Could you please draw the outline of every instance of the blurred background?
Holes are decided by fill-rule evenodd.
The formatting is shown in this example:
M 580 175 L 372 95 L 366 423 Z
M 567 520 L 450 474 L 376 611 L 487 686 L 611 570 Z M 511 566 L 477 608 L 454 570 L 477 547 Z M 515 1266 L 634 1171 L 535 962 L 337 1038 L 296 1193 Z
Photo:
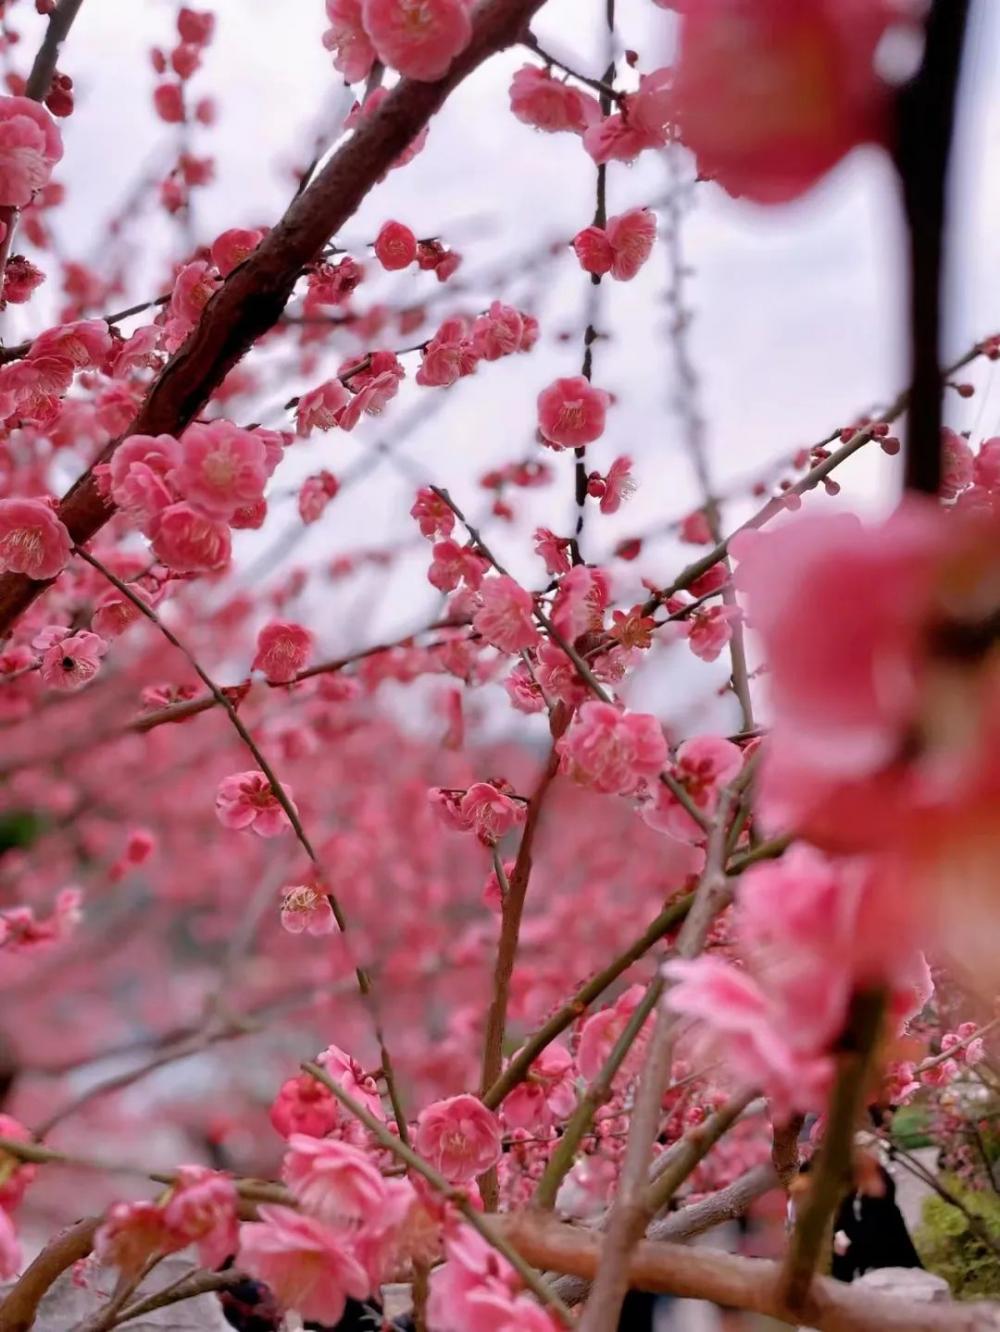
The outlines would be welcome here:
M 273 1172 L 282 1144 L 266 1123 L 269 1101 L 300 1060 L 332 1041 L 373 1066 L 367 1017 L 352 1001 L 346 954 L 338 944 L 281 931 L 278 896 L 303 870 L 287 847 L 219 834 L 211 803 L 220 777 L 250 765 L 219 716 L 119 737 L 152 679 L 176 689 L 193 678 L 147 625 L 136 627 L 85 696 L 29 698 L 0 717 L 0 903 L 47 906 L 69 884 L 85 895 L 81 927 L 45 956 L 0 956 L 0 1026 L 14 1077 L 3 1109 L 50 1131 L 53 1144 L 164 1164 L 208 1158 L 247 1172 Z M 478 314 L 497 298 L 537 316 L 542 332 L 534 352 L 487 364 L 448 390 L 418 388 L 410 375 L 382 418 L 294 443 L 273 480 L 264 528 L 236 534 L 231 573 L 182 594 L 170 608 L 214 679 L 232 685 L 248 676 L 256 628 L 275 614 L 310 626 L 320 659 L 346 656 L 432 625 L 443 603 L 426 578 L 429 551 L 408 513 L 419 485 L 444 484 L 512 574 L 534 589 L 546 581 L 530 537 L 538 525 L 569 535 L 573 521 L 573 457 L 538 448 L 535 396 L 557 376 L 578 374 L 594 291 L 567 244 L 593 217 L 596 170 L 574 136 L 538 134 L 509 113 L 509 79 L 532 55 L 516 49 L 494 59 L 461 86 L 433 122 L 424 152 L 372 192 L 336 242 L 366 265 L 347 323 L 289 329 L 251 354 L 207 414 L 293 430 L 284 402 L 333 376 L 344 359 L 375 346 L 413 346 L 452 314 Z M 762 211 L 695 180 L 680 149 L 609 167 L 608 209 L 656 208 L 664 242 L 633 283 L 603 283 L 597 296 L 594 383 L 615 396 L 604 437 L 587 452 L 590 468 L 630 455 L 639 489 L 614 516 L 589 509 L 583 555 L 611 572 L 615 603 L 627 608 L 701 552 L 679 539 L 678 523 L 704 502 L 691 460 L 692 421 L 700 422 L 726 532 L 797 472 L 796 453 L 892 399 L 904 381 L 902 230 L 891 169 L 877 150 L 857 150 L 800 203 Z M 488 664 L 454 745 L 455 679 L 414 665 L 401 650 L 358 666 L 359 697 L 253 695 L 245 712 L 311 821 L 356 930 L 353 955 L 373 966 L 385 998 L 384 1022 L 413 1104 L 471 1084 L 497 919 L 482 898 L 490 857 L 436 824 L 425 791 L 499 773 L 529 792 L 548 741 L 547 718 L 514 712 Z M 169 126 L 155 116 L 150 48 L 174 42 L 173 0 L 86 0 L 59 65 L 74 77 L 77 111 L 64 125 L 63 206 L 46 214 L 53 250 L 33 256 L 51 276 L 32 301 L 3 315 L 8 345 L 49 326 L 65 308 L 65 265 L 82 264 L 95 285 L 90 313 L 122 308 L 169 291 L 176 265 L 228 228 L 273 225 L 313 156 L 336 145 L 352 101 L 324 49 L 322 0 L 216 0 L 217 32 L 190 92 L 217 101 L 215 125 Z M 529 1030 L 580 979 L 629 942 L 697 866 L 616 803 L 560 786 L 543 834 L 511 1009 L 515 1032 Z M 975 6 L 956 178 L 948 359 L 1000 328 L 998 197 L 1000 6 Z M 624 687 L 628 705 L 660 716 L 673 738 L 739 726 L 725 655 L 709 665 L 669 640 L 654 650 Z M 598 0 L 549 0 L 533 28 L 545 49 L 577 70 L 599 77 L 608 59 Z M 462 253 L 460 271 L 444 285 L 430 273 L 383 274 L 366 247 L 390 217 Z M 38 1229 L 145 1186 L 133 1178 L 50 1173 L 30 1193 Z M 881 509 L 896 495 L 898 462 L 869 446 L 837 473 L 844 497 L 814 492 L 805 503 Z M 618 0 L 617 53 L 636 49 L 646 70 L 670 61 L 671 17 L 647 0 Z M 1000 430 L 995 362 L 963 372 L 977 393 L 947 398 L 948 424 L 979 439 Z M 213 165 L 179 214 L 162 208 L 162 184 L 182 150 Z M 326 468 L 342 488 L 317 523 L 304 528 L 295 501 L 302 480 Z M 535 489 L 483 485 L 490 473 L 523 461 L 545 463 L 552 481 Z M 149 829 L 158 848 L 145 866 L 117 873 L 127 832 Z M 86 442 L 54 455 L 50 485 L 61 492 L 87 457 Z M 43 26 L 25 13 L 7 63 L 21 70 Z M 776 1244 L 782 1218 L 773 1216 L 761 1247 Z M 147 311 L 121 323 L 125 333 L 150 321 Z M 679 349 L 696 373 L 678 377 Z

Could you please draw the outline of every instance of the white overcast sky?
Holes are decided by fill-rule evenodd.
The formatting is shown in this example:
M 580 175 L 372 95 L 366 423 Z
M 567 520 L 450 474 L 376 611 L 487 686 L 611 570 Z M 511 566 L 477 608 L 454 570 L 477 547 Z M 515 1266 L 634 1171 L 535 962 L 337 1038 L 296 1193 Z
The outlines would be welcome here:
M 858 151 L 800 204 L 766 211 L 732 202 L 713 186 L 702 186 L 684 232 L 693 268 L 694 341 L 715 475 L 720 485 L 848 420 L 859 410 L 893 396 L 904 376 L 901 293 L 902 237 L 890 170 L 879 152 Z M 433 124 L 426 152 L 375 190 L 343 235 L 363 242 L 389 217 L 399 217 L 420 233 L 453 236 L 473 273 L 529 251 L 546 239 L 566 241 L 591 219 L 595 169 L 573 136 L 543 136 L 516 122 L 506 107 L 510 74 L 530 56 L 519 51 L 497 57 L 459 89 Z M 289 195 L 288 165 L 306 157 L 317 126 L 338 97 L 338 77 L 319 38 L 325 25 L 322 0 L 217 0 L 218 35 L 192 88 L 219 96 L 220 124 L 194 146 L 217 155 L 217 182 L 196 196 L 196 238 L 207 241 L 226 227 L 276 221 Z M 77 84 L 79 110 L 66 127 L 66 158 L 59 172 L 70 193 L 58 223 L 59 244 L 68 256 L 94 256 L 102 220 L 128 196 L 144 164 L 170 151 L 174 130 L 152 116 L 149 46 L 173 39 L 174 0 L 85 0 L 63 63 Z M 662 339 L 665 260 L 660 252 L 633 285 L 607 283 L 602 325 L 611 337 L 597 347 L 595 382 L 620 397 L 592 463 L 603 468 L 622 451 L 634 455 L 641 489 L 624 512 L 602 522 L 586 553 L 596 558 L 620 536 L 680 515 L 698 499 L 673 412 L 670 360 Z M 541 295 L 529 279 L 507 289 L 515 303 L 536 301 L 544 335 L 537 353 L 488 366 L 447 393 L 447 401 L 403 449 L 423 476 L 447 485 L 468 510 L 482 511 L 475 478 L 491 465 L 531 451 L 536 392 L 558 374 L 578 374 L 586 282 L 568 251 Z M 955 216 L 956 294 L 947 341 L 954 350 L 1000 327 L 996 160 L 1000 139 L 1000 2 L 979 0 L 975 10 Z M 305 561 L 411 534 L 412 477 L 383 465 L 332 509 L 295 553 Z M 319 628 L 329 648 L 351 648 L 417 622 L 436 605 L 422 568 L 413 563 L 393 574 L 377 607 L 359 619 L 358 608 L 375 587 L 358 583 Z M 409 388 L 382 422 L 365 422 L 351 438 L 326 436 L 298 450 L 276 482 L 280 491 L 321 464 L 340 471 L 386 437 L 427 392 Z M 600 0 L 550 0 L 534 26 L 545 45 L 595 74 L 601 67 Z M 541 578 L 525 536 L 536 522 L 569 532 L 571 460 L 548 455 L 564 475 L 558 486 L 533 497 L 530 518 L 515 530 L 491 528 L 498 550 L 529 583 Z M 669 51 L 669 19 L 649 0 L 619 0 L 620 33 L 651 68 Z M 129 297 L 153 295 L 177 238 L 147 209 L 128 232 L 128 244 L 148 253 Z M 611 166 L 608 198 L 613 213 L 662 194 L 667 170 L 655 154 L 633 167 Z M 950 398 L 952 424 L 988 434 L 1000 429 L 1000 395 L 988 370 L 978 376 L 989 391 L 967 403 Z M 870 449 L 844 472 L 845 487 L 872 499 L 892 493 L 892 465 Z M 669 541 L 652 546 L 633 570 L 664 582 L 688 554 Z M 289 521 L 289 508 L 275 503 L 263 544 L 266 548 Z M 19 311 L 8 333 L 31 331 L 38 314 Z M 370 287 L 374 296 L 406 290 L 407 277 Z M 343 342 L 329 353 L 329 369 L 354 346 Z M 481 307 L 495 294 L 486 285 L 468 299 Z M 432 292 L 434 281 L 422 275 L 412 292 Z M 261 542 L 248 537 L 238 548 L 244 557 Z M 288 393 L 310 386 L 292 378 Z

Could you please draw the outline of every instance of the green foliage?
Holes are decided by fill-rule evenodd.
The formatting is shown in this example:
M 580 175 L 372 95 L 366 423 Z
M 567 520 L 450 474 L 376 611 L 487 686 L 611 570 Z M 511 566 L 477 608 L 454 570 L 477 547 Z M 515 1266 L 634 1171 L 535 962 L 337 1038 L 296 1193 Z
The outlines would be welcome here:
M 44 823 L 43 818 L 31 810 L 11 810 L 0 814 L 0 855 L 11 849 L 30 847 L 42 830 Z
M 914 1238 L 919 1253 L 928 1269 L 948 1281 L 956 1299 L 1000 1298 L 1000 1258 L 960 1209 L 947 1203 L 936 1194 L 927 1197 L 923 1208 L 922 1223 Z M 1000 1248 L 1000 1195 L 991 1190 L 981 1191 L 968 1188 L 953 1177 L 945 1176 L 941 1182 L 981 1224 L 982 1228 Z
M 929 1112 L 926 1106 L 913 1104 L 901 1106 L 895 1113 L 892 1122 L 892 1136 L 905 1150 L 912 1151 L 932 1145 L 933 1141 L 929 1134 Z

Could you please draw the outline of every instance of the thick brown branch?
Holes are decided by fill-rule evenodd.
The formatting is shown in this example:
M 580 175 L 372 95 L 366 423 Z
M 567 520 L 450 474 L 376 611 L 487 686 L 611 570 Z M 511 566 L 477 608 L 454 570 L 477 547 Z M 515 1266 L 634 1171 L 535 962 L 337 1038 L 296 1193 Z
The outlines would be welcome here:
M 83 0 L 59 0 L 48 21 L 45 36 L 33 63 L 25 88 L 25 96 L 39 102 L 43 101 L 49 92 L 60 49 L 82 5 Z
M 774 1262 L 731 1255 L 720 1251 L 645 1240 L 638 1243 L 630 1259 L 628 1278 L 630 1286 L 685 1298 L 704 1299 L 727 1307 L 760 1313 L 794 1325 L 798 1320 L 782 1301 L 780 1266 Z M 989 1304 L 921 1304 L 856 1288 L 824 1277 L 814 1282 L 807 1310 L 808 1324 L 820 1332 L 983 1332 L 1000 1328 L 1000 1306 Z M 600 1235 L 557 1222 L 541 1214 L 521 1213 L 503 1218 L 503 1232 L 511 1244 L 536 1268 L 593 1279 L 600 1257 Z
M 78 1222 L 53 1238 L 21 1275 L 0 1306 L 0 1326 L 7 1332 L 27 1332 L 33 1326 L 40 1302 L 46 1293 L 63 1272 L 90 1253 L 100 1218 L 92 1217 Z
M 924 60 L 918 74 L 899 94 L 896 162 L 902 182 L 909 233 L 912 384 L 910 399 L 905 462 L 906 489 L 936 495 L 941 482 L 941 392 L 940 349 L 948 175 L 969 0 L 935 0 L 927 19 Z

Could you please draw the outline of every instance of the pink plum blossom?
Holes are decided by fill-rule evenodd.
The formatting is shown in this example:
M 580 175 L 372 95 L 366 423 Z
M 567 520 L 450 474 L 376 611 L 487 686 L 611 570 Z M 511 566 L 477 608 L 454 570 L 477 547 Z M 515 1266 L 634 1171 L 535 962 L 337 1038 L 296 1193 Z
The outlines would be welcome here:
M 666 963 L 665 972 L 672 983 L 665 1001 L 675 1012 L 701 1020 L 722 1044 L 728 1067 L 748 1086 L 759 1087 L 768 1093 L 778 1120 L 786 1119 L 795 1109 L 811 1110 L 822 1104 L 833 1074 L 833 1059 L 827 1054 L 796 1053 L 782 1032 L 781 1019 L 787 1015 L 773 1009 L 760 985 L 746 973 L 713 956 L 704 955 L 693 960 L 677 960 Z
M 577 1067 L 584 1078 L 591 1082 L 598 1075 L 613 1047 L 637 1008 L 644 994 L 644 987 L 634 984 L 624 991 L 612 1005 L 588 1016 L 582 1025 L 577 1053 Z M 640 1036 L 624 1067 L 634 1069 L 641 1056 L 644 1037 Z
M 286 1139 L 297 1132 L 319 1138 L 332 1131 L 340 1120 L 341 1112 L 339 1103 L 329 1089 L 308 1073 L 304 1072 L 284 1082 L 270 1108 L 269 1118 L 276 1132 Z
M 178 502 L 170 505 L 159 513 L 151 530 L 153 552 L 166 566 L 178 572 L 209 572 L 223 569 L 228 565 L 231 554 L 231 540 L 229 530 L 223 521 L 210 517 L 186 502 Z
M 632 472 L 632 459 L 626 455 L 615 459 L 602 481 L 603 492 L 600 496 L 599 508 L 602 513 L 609 514 L 617 512 L 623 502 L 627 500 L 634 494 L 637 487 Z
M 376 59 L 376 53 L 362 21 L 362 0 L 326 0 L 326 13 L 330 26 L 323 34 L 323 45 L 334 54 L 334 67 L 343 74 L 346 83 L 354 83 L 366 78 Z
M 417 1151 L 436 1167 L 452 1184 L 468 1183 L 497 1163 L 501 1154 L 501 1134 L 497 1117 L 474 1096 L 463 1094 L 433 1103 L 425 1108 L 418 1117 L 415 1144 Z
M 401 222 L 390 220 L 383 224 L 377 236 L 373 247 L 376 258 L 387 271 L 400 271 L 408 267 L 415 261 L 417 253 L 417 238 L 411 229 Z
M 28 1187 L 37 1174 L 37 1166 L 19 1161 L 11 1155 L 0 1150 L 0 1208 L 5 1214 L 13 1211 L 19 1206 Z M 28 1128 L 13 1116 L 0 1112 L 0 1136 L 15 1141 L 30 1143 L 34 1136 Z
M 312 634 L 300 624 L 286 621 L 272 621 L 260 629 L 257 638 L 257 651 L 252 664 L 252 669 L 262 671 L 270 683 L 290 683 L 306 665 L 312 650 Z
M 164 325 L 164 344 L 167 350 L 172 352 L 181 346 L 200 319 L 205 306 L 217 290 L 220 280 L 213 266 L 207 260 L 196 260 L 184 266 L 178 274 L 166 313 Z
M 470 335 L 471 329 L 467 321 L 460 318 L 452 318 L 444 322 L 423 349 L 422 361 L 415 377 L 417 383 L 426 387 L 449 387 L 459 379 L 474 372 L 479 360 L 474 344 Z
M 304 438 L 315 429 L 327 431 L 339 425 L 341 413 L 350 401 L 350 394 L 339 378 L 327 382 L 301 396 L 296 408 L 297 433 Z
M 513 113 L 518 120 L 546 132 L 567 131 L 580 134 L 601 119 L 600 105 L 595 97 L 553 76 L 552 72 L 530 65 L 525 65 L 515 74 L 510 87 L 510 102 Z
M 717 807 L 719 794 L 739 773 L 743 764 L 743 755 L 737 745 L 719 736 L 707 735 L 682 742 L 671 774 L 697 807 L 710 817 Z M 700 841 L 705 834 L 671 790 L 658 782 L 651 793 L 651 802 L 643 808 L 642 815 L 649 826 L 685 841 Z
M 700 173 L 716 180 L 728 193 L 766 204 L 780 203 L 804 193 L 858 143 L 883 140 L 888 135 L 891 91 L 875 71 L 875 52 L 887 29 L 901 18 L 899 7 L 885 0 L 818 0 L 803 5 L 796 0 L 709 0 L 682 9 L 678 56 L 666 96 L 668 118 L 675 123 L 677 136 L 695 155 Z
M 582 375 L 557 380 L 540 394 L 538 400 L 539 429 L 545 443 L 555 449 L 582 447 L 600 438 L 604 431 L 607 408 L 611 398 L 606 392 L 594 388 Z
M 326 1224 L 335 1227 L 358 1227 L 370 1223 L 377 1216 L 385 1197 L 386 1181 L 369 1157 L 358 1148 L 334 1139 L 324 1139 L 296 1133 L 290 1136 L 282 1168 L 282 1177 L 304 1210 Z
M 220 234 L 213 242 L 211 248 L 212 261 L 224 278 L 249 257 L 259 244 L 265 234 L 261 229 L 231 228 Z
M 668 753 L 666 740 L 657 718 L 644 714 L 623 712 L 612 704 L 593 700 L 582 705 L 569 729 L 558 743 L 563 770 L 579 782 L 607 794 L 632 794 L 645 778 L 657 775 L 665 765 Z
M 461 52 L 471 39 L 472 31 L 468 0 L 362 0 L 362 24 L 380 60 L 409 78 L 424 81 L 436 80 L 445 74 L 455 56 Z
M 335 916 L 327 894 L 314 886 L 306 884 L 286 888 L 283 894 L 280 912 L 281 927 L 291 934 L 307 933 L 312 936 L 319 937 L 333 933 L 337 928 Z
M 974 479 L 974 457 L 967 440 L 950 429 L 942 429 L 941 445 L 942 478 L 939 492 L 944 499 L 954 499 L 964 490 L 971 485 Z
M 264 773 L 256 769 L 227 776 L 220 784 L 216 798 L 216 813 L 221 824 L 229 829 L 238 830 L 250 828 L 259 836 L 266 838 L 278 836 L 290 827 L 290 821 Z M 286 787 L 286 793 L 290 799 L 291 794 Z
M 371 1113 L 382 1120 L 385 1116 L 381 1098 L 374 1079 L 365 1074 L 360 1064 L 351 1056 L 335 1045 L 331 1045 L 317 1057 L 316 1062 L 321 1065 L 332 1079 L 340 1084 L 354 1099 L 358 1101 Z
M 370 1281 L 365 1269 L 345 1242 L 343 1234 L 318 1220 L 286 1207 L 263 1204 L 258 1209 L 260 1221 L 241 1226 L 237 1266 L 270 1287 L 282 1308 L 293 1309 L 304 1318 L 334 1324 L 340 1321 L 348 1298 L 362 1299 L 369 1293 Z
M 445 1235 L 445 1263 L 432 1272 L 427 1313 L 429 1324 L 437 1332 L 492 1332 L 514 1313 L 514 1303 L 522 1285 L 513 1268 L 484 1237 L 467 1225 L 451 1225 Z
M 533 619 L 534 604 L 531 595 L 513 579 L 505 575 L 485 579 L 480 587 L 481 607 L 473 618 L 473 628 L 487 642 L 507 653 L 514 653 L 535 646 L 539 639 L 539 633 Z
M 69 533 L 50 505 L 39 499 L 0 498 L 0 571 L 22 574 L 39 581 L 55 578 L 65 566 L 69 558 L 72 543 Z
M 153 1202 L 140 1200 L 113 1204 L 106 1213 L 94 1236 L 94 1250 L 101 1262 L 118 1268 L 123 1276 L 137 1276 L 150 1258 L 182 1248 L 168 1230 L 163 1209 Z
M 184 499 L 210 517 L 228 519 L 240 507 L 262 499 L 267 477 L 265 446 L 259 436 L 225 421 L 214 421 L 210 423 L 191 425 L 180 439 L 180 459 L 169 476 Z
M 421 488 L 410 511 L 411 516 L 417 520 L 422 535 L 428 538 L 439 537 L 450 537 L 455 525 L 455 514 L 444 501 L 429 488 Z
M 574 1085 L 575 1063 L 569 1051 L 561 1043 L 555 1042 L 546 1048 L 532 1064 L 529 1076 L 509 1093 L 502 1104 L 502 1113 L 505 1124 L 511 1128 L 522 1128 L 536 1133 L 552 1124 L 566 1120 L 574 1109 L 576 1098 Z
M 610 601 L 610 579 L 605 571 L 580 564 L 575 566 L 561 579 L 553 605 L 551 617 L 556 629 L 571 642 L 586 632 L 599 632 L 603 625 L 604 613 Z
M 22 208 L 30 203 L 34 195 L 48 183 L 53 166 L 62 158 L 61 132 L 47 110 L 37 101 L 23 96 L 2 96 L 0 100 L 0 206 Z
M 61 324 L 46 330 L 33 341 L 29 354 L 29 359 L 53 356 L 64 358 L 76 369 L 103 367 L 112 351 L 113 343 L 107 324 L 102 318 Z
M 172 1247 L 183 1248 L 190 1244 L 197 1245 L 200 1265 L 210 1269 L 218 1269 L 235 1251 L 238 1243 L 237 1192 L 232 1180 L 226 1175 L 199 1165 L 188 1165 L 177 1168 L 177 1181 L 163 1208 L 165 1226 L 171 1237 Z
M 461 546 L 449 537 L 434 544 L 432 554 L 433 558 L 428 574 L 428 581 L 442 592 L 453 591 L 461 582 L 473 590 L 479 590 L 490 563 L 471 545 Z
M 527 330 L 526 316 L 514 308 L 495 299 L 486 313 L 478 317 L 473 324 L 472 341 L 475 353 L 481 360 L 494 361 L 522 350 L 529 350 L 533 342 L 535 330 Z
M 593 225 L 578 233 L 572 244 L 582 268 L 587 272 L 600 276 L 607 274 L 620 281 L 628 281 L 634 278 L 649 258 L 656 238 L 657 224 L 655 215 L 648 208 L 637 208 L 609 219 L 605 227 Z
M 548 574 L 559 575 L 568 573 L 571 567 L 569 552 L 571 539 L 556 536 L 549 528 L 537 528 L 534 534 L 534 550 L 543 560 Z
M 169 478 L 180 462 L 180 444 L 170 435 L 149 436 L 140 434 L 131 436 L 121 443 L 111 458 L 109 475 L 111 496 L 119 507 L 144 530 L 148 530 L 154 519 L 179 497 Z
M 45 684 L 58 691 L 69 692 L 82 688 L 98 673 L 102 657 L 108 648 L 106 642 L 95 633 L 83 630 L 74 634 L 65 636 L 47 648 L 41 658 L 40 675 Z
M 468 788 L 460 803 L 460 818 L 485 844 L 494 845 L 511 829 L 524 821 L 526 814 L 526 808 L 523 802 L 513 800 L 490 782 L 476 782 Z
M 298 495 L 298 510 L 304 524 L 310 524 L 316 522 L 339 490 L 339 484 L 335 476 L 328 471 L 324 470 L 309 477 L 303 482 Z

